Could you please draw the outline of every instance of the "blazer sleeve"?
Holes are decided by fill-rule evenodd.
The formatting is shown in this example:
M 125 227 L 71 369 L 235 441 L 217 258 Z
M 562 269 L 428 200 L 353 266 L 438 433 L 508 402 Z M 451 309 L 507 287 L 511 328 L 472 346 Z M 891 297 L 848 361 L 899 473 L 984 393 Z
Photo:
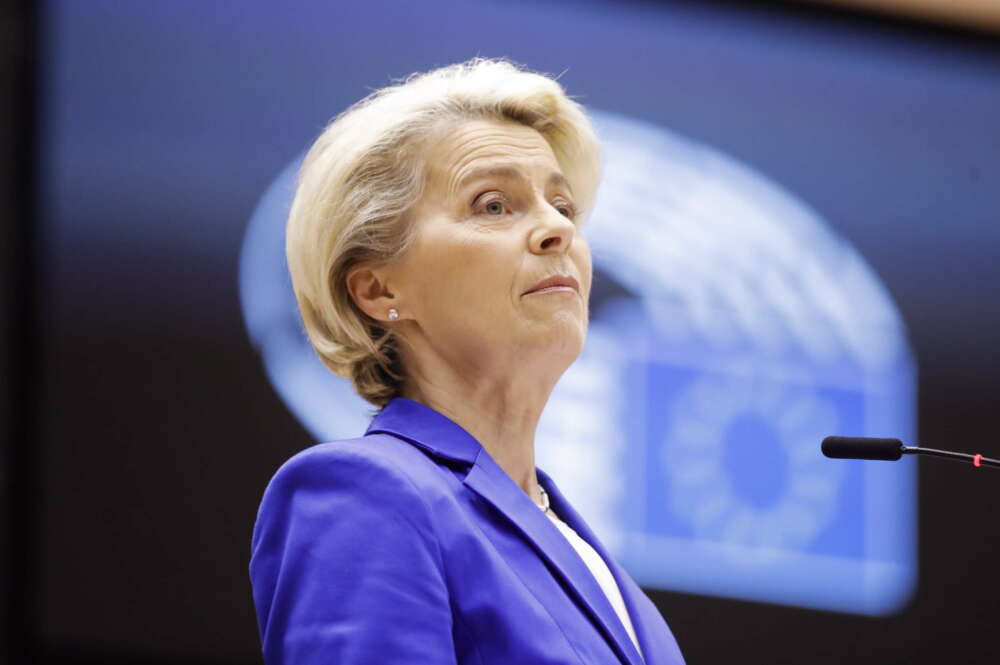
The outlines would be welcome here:
M 264 492 L 253 534 L 250 574 L 265 663 L 274 665 L 455 663 L 456 658 L 452 635 L 452 616 L 439 545 L 426 501 L 410 479 L 389 460 L 333 444 L 322 444 L 295 456 L 279 469 Z

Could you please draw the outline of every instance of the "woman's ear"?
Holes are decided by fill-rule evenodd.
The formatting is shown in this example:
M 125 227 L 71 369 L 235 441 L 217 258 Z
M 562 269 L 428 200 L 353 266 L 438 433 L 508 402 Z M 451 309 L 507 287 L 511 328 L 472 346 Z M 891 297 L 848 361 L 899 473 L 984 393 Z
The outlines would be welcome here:
M 386 322 L 399 318 L 399 305 L 398 298 L 388 289 L 386 281 L 387 276 L 383 270 L 362 265 L 350 269 L 345 278 L 348 291 L 352 299 L 361 310 L 377 321 Z M 390 310 L 396 313 L 394 317 L 390 315 Z

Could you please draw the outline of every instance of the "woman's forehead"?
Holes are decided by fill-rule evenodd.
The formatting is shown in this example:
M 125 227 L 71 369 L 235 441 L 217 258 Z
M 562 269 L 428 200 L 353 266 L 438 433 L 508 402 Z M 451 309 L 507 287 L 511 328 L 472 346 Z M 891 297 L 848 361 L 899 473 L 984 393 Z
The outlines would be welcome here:
M 485 120 L 472 120 L 455 127 L 431 148 L 428 158 L 429 173 L 432 186 L 440 187 L 447 193 L 456 192 L 468 184 L 473 178 L 494 177 L 516 177 L 519 172 L 525 178 L 540 169 L 546 178 L 559 170 L 557 161 L 551 148 L 542 135 L 534 129 L 517 123 Z

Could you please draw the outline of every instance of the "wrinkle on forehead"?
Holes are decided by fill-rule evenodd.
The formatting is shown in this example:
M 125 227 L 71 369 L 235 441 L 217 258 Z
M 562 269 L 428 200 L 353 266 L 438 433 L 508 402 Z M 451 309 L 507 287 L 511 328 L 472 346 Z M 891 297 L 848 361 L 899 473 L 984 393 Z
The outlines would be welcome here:
M 483 162 L 495 163 L 515 161 L 548 161 L 557 172 L 560 168 L 551 148 L 542 135 L 532 128 L 510 121 L 471 120 L 464 123 L 455 128 L 433 147 L 428 157 L 428 179 L 434 188 L 441 187 L 448 197 L 455 194 L 462 179 L 471 169 L 483 166 Z

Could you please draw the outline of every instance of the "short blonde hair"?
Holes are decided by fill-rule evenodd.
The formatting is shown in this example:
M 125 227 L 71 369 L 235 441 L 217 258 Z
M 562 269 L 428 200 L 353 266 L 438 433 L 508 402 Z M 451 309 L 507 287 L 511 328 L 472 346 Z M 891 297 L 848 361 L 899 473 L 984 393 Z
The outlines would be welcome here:
M 403 255 L 411 237 L 407 211 L 423 193 L 426 166 L 420 157 L 427 142 L 452 123 L 474 119 L 512 120 L 537 130 L 549 144 L 574 193 L 581 221 L 590 213 L 600 176 L 600 153 L 594 129 L 582 106 L 570 98 L 554 78 L 528 70 L 506 59 L 475 59 L 413 75 L 372 93 L 333 119 L 314 142 L 301 165 L 286 231 L 287 262 L 306 333 L 317 354 L 331 371 L 352 381 L 357 393 L 379 408 L 400 393 L 404 377 L 393 333 L 359 309 L 348 291 L 346 277 L 350 268 L 363 263 L 380 264 Z

